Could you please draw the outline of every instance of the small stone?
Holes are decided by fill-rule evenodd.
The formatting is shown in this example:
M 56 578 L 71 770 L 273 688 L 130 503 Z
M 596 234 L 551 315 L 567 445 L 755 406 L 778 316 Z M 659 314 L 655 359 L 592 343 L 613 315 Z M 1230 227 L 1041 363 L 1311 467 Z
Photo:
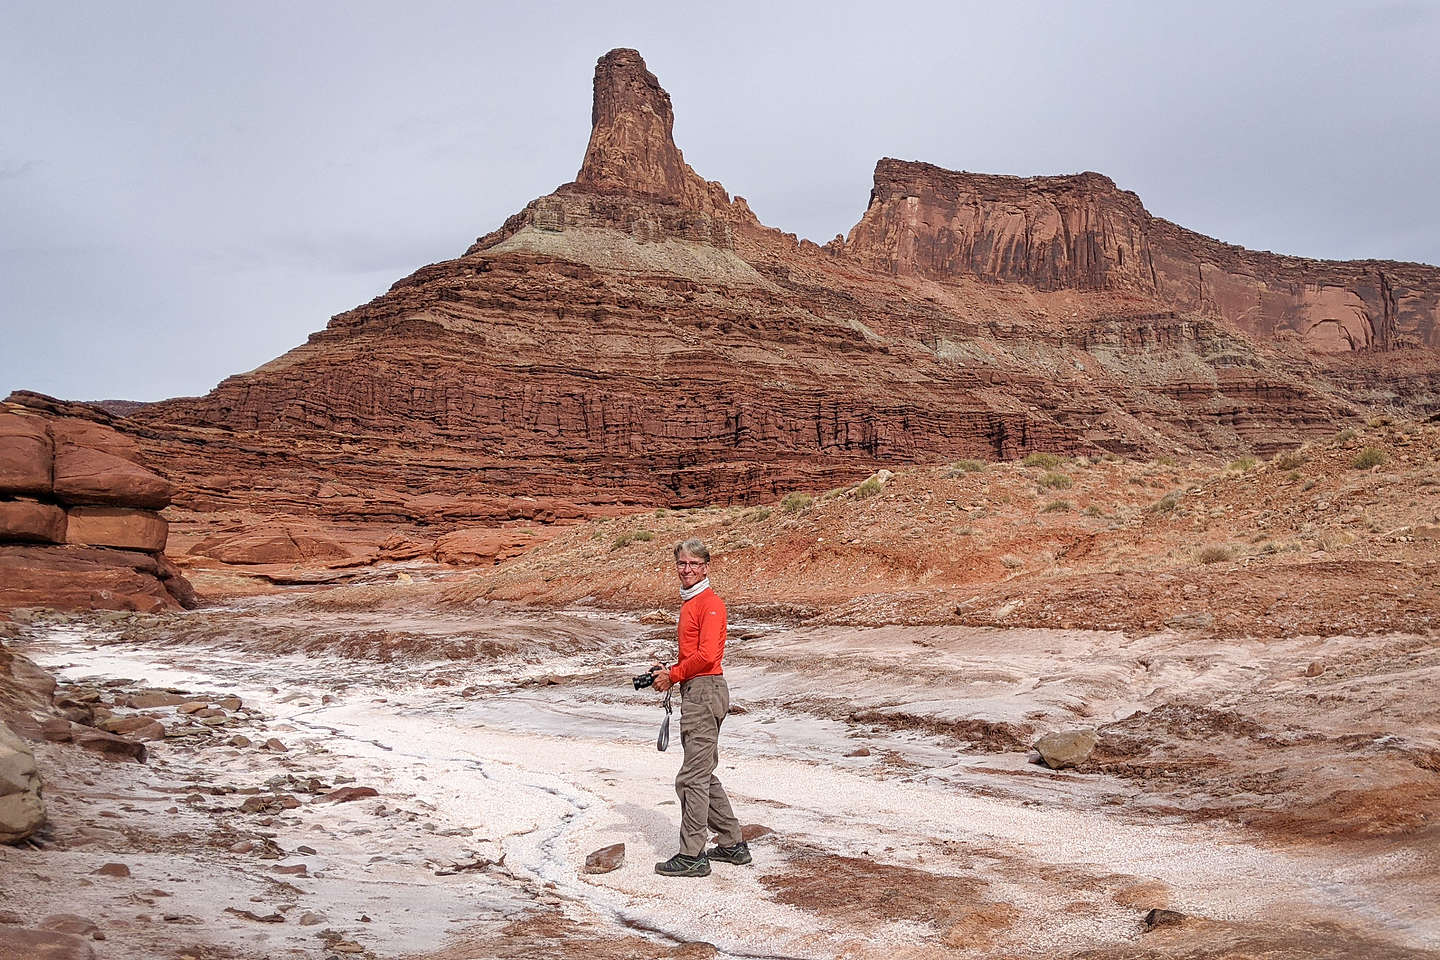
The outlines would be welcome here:
M 252 742 L 249 738 L 242 735 L 237 734 L 230 739 L 229 743 L 238 748 L 245 748 L 251 746 Z
M 871 755 L 870 749 L 862 746 L 845 754 L 846 757 L 867 757 Z
M 312 912 L 305 912 L 298 921 L 301 926 L 310 926 L 317 925 L 324 922 L 324 918 L 322 916 Z
M 362 953 L 365 949 L 357 943 L 349 941 L 337 941 L 329 944 L 329 949 L 337 953 L 352 954 Z
M 1210 628 L 1214 622 L 1214 618 L 1212 614 L 1202 611 L 1181 613 L 1172 616 L 1165 621 L 1165 625 L 1173 629 L 1190 629 L 1201 630 Z
M 1322 661 L 1312 661 L 1306 668 L 1304 672 L 1305 676 L 1311 678 L 1317 677 L 1323 674 L 1326 670 L 1326 664 Z
M 94 875 L 98 875 L 124 878 L 132 876 L 130 869 L 126 864 L 115 862 L 111 862 L 103 865 L 92 872 Z
M 272 868 L 275 873 L 285 875 L 308 876 L 308 868 L 306 864 L 283 865 L 276 865 Z
M 37 926 L 41 929 L 83 937 L 93 937 L 100 932 L 98 926 L 92 921 L 87 918 L 74 914 L 56 914 L 43 918 Z M 98 939 L 104 939 L 102 934 Z
M 189 715 L 208 709 L 210 705 L 208 701 L 191 701 L 179 705 L 176 709 L 178 713 Z
M 1098 741 L 1097 733 L 1092 728 L 1053 732 L 1042 737 L 1035 743 L 1035 749 L 1039 752 L 1044 763 L 1052 769 L 1060 769 L 1077 766 L 1091 755 Z
M 159 691 L 144 691 L 130 696 L 125 701 L 129 707 L 137 709 L 178 706 L 188 702 L 188 698 L 182 695 Z
M 1144 919 L 1147 930 L 1163 926 L 1181 925 L 1186 919 L 1186 915 L 1177 911 L 1156 908 L 1148 911 Z
M 746 824 L 741 826 L 741 832 L 742 840 L 747 843 L 758 838 L 775 833 L 773 829 L 767 826 L 759 824 Z
M 278 739 L 272 737 L 265 741 L 261 749 L 274 752 L 288 752 L 288 748 Z
M 307 845 L 302 844 L 296 848 L 296 852 L 303 855 L 313 856 L 317 854 L 317 851 L 313 848 Z
M 241 709 L 242 705 L 242 701 L 238 696 L 230 695 L 217 701 L 216 706 L 221 709 L 232 712 Z
M 229 847 L 230 852 L 238 854 L 244 854 L 249 853 L 255 849 L 255 843 L 250 840 L 245 840 L 236 843 Z
M 583 872 L 587 874 L 601 874 L 614 871 L 624 864 L 625 848 L 625 843 L 617 843 L 591 852 L 586 858 Z
M 318 802 L 326 802 L 339 803 L 379 796 L 378 791 L 369 787 L 341 787 L 318 798 Z

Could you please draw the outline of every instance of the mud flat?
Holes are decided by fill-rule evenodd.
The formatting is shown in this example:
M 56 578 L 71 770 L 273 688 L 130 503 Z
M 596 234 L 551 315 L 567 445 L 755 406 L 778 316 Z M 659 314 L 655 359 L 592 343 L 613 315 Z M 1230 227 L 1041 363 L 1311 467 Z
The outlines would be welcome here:
M 1440 957 L 1440 729 L 1430 693 L 1440 673 L 1435 641 L 1419 636 L 1221 641 L 1188 636 L 951 627 L 813 628 L 737 622 L 726 664 L 738 710 L 726 722 L 721 774 L 743 820 L 759 831 L 751 867 L 718 865 L 707 880 L 663 881 L 651 866 L 673 852 L 678 814 L 671 783 L 680 756 L 655 752 L 656 697 L 630 691 L 627 678 L 670 641 L 663 615 L 629 617 L 584 610 L 541 612 L 484 603 L 464 612 L 385 603 L 339 611 L 304 596 L 277 596 L 176 616 L 32 623 L 22 650 L 117 712 L 154 713 L 170 735 L 152 743 L 148 764 L 110 763 L 48 745 L 39 747 L 53 826 L 37 848 L 0 848 L 0 894 L 14 923 L 71 912 L 99 927 L 98 958 L 178 958 L 700 956 L 769 957 Z M 1096 752 L 1073 770 L 1044 768 L 1029 745 L 1047 731 L 1083 727 L 1098 731 Z M 176 706 L 125 708 L 139 690 L 174 690 L 219 712 L 197 721 Z M 624 864 L 609 874 L 584 873 L 586 854 L 615 842 L 626 844 Z M 108 863 L 124 863 L 128 877 L 94 873 Z

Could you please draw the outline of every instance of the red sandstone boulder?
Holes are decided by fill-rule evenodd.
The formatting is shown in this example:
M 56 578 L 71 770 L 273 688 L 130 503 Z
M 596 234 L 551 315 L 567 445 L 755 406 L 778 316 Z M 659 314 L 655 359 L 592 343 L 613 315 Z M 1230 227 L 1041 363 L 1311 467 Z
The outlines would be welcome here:
M 181 606 L 180 598 L 166 587 L 171 581 L 163 577 L 162 561 L 150 554 L 133 551 L 78 546 L 0 545 L 0 610 L 15 607 L 46 607 L 71 610 L 102 609 L 156 612 Z
M 83 748 L 99 754 L 107 759 L 119 760 L 132 759 L 143 764 L 146 760 L 148 750 L 143 743 L 98 729 L 74 723 L 71 728 L 71 742 Z
M 128 461 L 142 467 L 149 467 L 137 441 L 103 424 L 75 417 L 61 417 L 50 421 L 50 432 L 57 449 L 67 445 L 83 447 L 102 452 Z
M 80 506 L 69 511 L 66 542 L 74 545 L 108 547 L 156 553 L 163 552 L 167 538 L 168 522 L 152 511 L 119 507 Z
M 490 565 L 519 555 L 537 541 L 533 534 L 507 529 L 468 529 L 455 531 L 439 538 L 435 544 L 433 556 L 437 562 L 460 565 Z
M 0 494 L 49 494 L 52 488 L 53 446 L 44 421 L 36 416 L 0 412 Z
M 64 509 L 32 500 L 0 500 L 0 542 L 22 542 L 65 543 L 66 515 Z
M 174 489 L 169 481 L 142 466 L 114 454 L 88 447 L 60 444 L 55 451 L 54 494 L 67 503 L 86 504 L 120 505 L 158 509 L 169 505 Z
M 190 548 L 189 554 L 209 557 L 224 563 L 241 565 L 246 564 L 291 563 L 305 561 L 322 561 L 348 559 L 351 553 L 336 541 L 310 534 L 301 529 L 284 527 L 279 530 L 265 529 L 252 532 L 220 534 L 206 538 Z

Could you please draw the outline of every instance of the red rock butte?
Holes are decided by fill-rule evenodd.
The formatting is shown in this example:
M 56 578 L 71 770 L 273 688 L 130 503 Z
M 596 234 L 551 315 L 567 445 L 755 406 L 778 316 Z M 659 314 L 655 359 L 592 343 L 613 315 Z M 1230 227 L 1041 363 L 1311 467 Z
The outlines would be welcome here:
M 647 505 L 689 506 L 762 500 L 793 490 L 823 490 L 885 466 L 963 458 L 1006 459 L 1040 450 L 1074 453 L 1275 452 L 1358 419 L 1380 404 L 1419 417 L 1440 412 L 1440 269 L 1415 263 L 1311 261 L 1228 246 L 1149 215 L 1138 198 L 1099 174 L 1025 178 L 972 174 L 889 158 L 879 161 L 867 211 L 848 235 L 821 246 L 761 224 L 744 199 L 694 173 L 673 141 L 672 101 L 634 49 L 604 55 L 596 67 L 591 135 L 577 179 L 530 203 L 455 259 L 423 267 L 372 301 L 335 317 L 302 346 L 199 397 L 161 401 L 118 421 L 177 484 L 176 505 L 199 516 L 224 510 L 446 529 L 556 521 Z

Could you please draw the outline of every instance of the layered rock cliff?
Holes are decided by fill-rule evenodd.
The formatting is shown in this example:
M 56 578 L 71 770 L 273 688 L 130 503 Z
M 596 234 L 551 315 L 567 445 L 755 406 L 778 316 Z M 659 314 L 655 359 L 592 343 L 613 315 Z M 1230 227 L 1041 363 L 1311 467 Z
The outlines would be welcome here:
M 181 471 L 178 506 L 199 513 L 239 509 L 435 527 L 551 522 L 646 504 L 689 506 L 765 499 L 795 489 L 824 489 L 895 463 L 1020 456 L 1032 452 L 1276 451 L 1359 416 L 1368 400 L 1279 334 L 1291 329 L 1311 346 L 1330 344 L 1323 324 L 1298 304 L 1367 296 L 1342 264 L 1290 282 L 1282 259 L 1227 248 L 1149 217 L 1137 199 L 1098 175 L 1024 180 L 953 173 L 922 165 L 882 161 L 869 209 L 846 241 L 820 247 L 761 224 L 744 201 L 693 172 L 674 143 L 671 101 L 635 51 L 617 49 L 596 65 L 592 135 L 576 180 L 533 202 L 456 259 L 424 267 L 269 364 L 226 380 L 207 396 L 151 404 L 125 421 L 146 449 Z M 1382 270 L 1386 304 L 1337 324 L 1375 348 L 1429 343 L 1427 269 Z M 1414 401 L 1427 402 L 1434 364 L 1414 369 Z M 1236 306 L 1245 283 L 1261 284 L 1259 313 Z
M 1041 289 L 1128 290 L 1154 297 L 1180 310 L 1222 318 L 1246 333 L 1269 340 L 1294 340 L 1310 351 L 1328 353 L 1411 347 L 1440 348 L 1440 268 L 1388 261 L 1319 261 L 1230 246 L 1150 215 L 1137 197 L 1100 174 L 1022 178 L 949 171 L 927 164 L 885 159 L 877 165 L 869 207 L 844 242 L 828 245 L 832 251 L 875 269 L 945 281 L 967 277 L 1021 283 Z
M 0 407 L 0 610 L 23 606 L 87 609 L 170 610 L 194 599 L 187 581 L 164 556 L 169 524 L 157 511 L 169 505 L 173 490 L 171 483 L 149 468 L 136 442 L 98 421 L 110 419 L 102 410 L 58 402 L 32 394 L 16 394 Z

